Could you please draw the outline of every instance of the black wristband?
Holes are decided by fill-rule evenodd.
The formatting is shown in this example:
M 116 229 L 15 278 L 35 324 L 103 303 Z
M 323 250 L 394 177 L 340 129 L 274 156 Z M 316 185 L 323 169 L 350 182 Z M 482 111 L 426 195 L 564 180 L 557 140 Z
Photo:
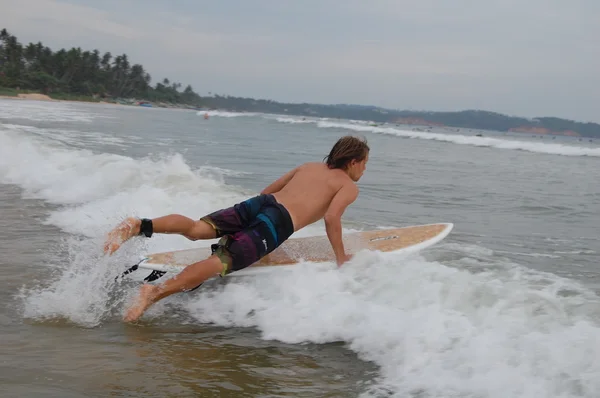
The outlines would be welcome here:
M 153 227 L 152 220 L 150 219 L 141 219 L 140 231 L 139 235 L 144 235 L 149 238 L 152 236 L 153 232 Z

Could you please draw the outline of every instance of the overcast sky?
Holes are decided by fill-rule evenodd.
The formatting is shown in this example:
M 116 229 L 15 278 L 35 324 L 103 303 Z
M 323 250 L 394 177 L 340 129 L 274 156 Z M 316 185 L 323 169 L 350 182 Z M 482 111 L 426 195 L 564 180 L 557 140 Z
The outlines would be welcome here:
M 231 1 L 169 0 L 0 0 L 0 28 L 5 27 L 23 43 L 40 41 L 53 49 L 77 47 L 116 54 L 126 53 L 132 63 L 141 63 L 156 81 L 164 78 L 190 85 L 202 95 L 213 93 L 269 99 L 287 102 L 352 103 L 402 109 L 445 110 L 482 109 L 526 117 L 553 116 L 600 123 L 600 0 L 295 0 L 245 0 Z

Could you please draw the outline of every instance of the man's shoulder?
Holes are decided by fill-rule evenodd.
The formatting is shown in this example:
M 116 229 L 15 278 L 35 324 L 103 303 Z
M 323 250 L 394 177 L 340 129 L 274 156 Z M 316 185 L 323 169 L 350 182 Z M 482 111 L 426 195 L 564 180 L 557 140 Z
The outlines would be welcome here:
M 299 167 L 326 167 L 325 163 L 319 162 L 305 162 Z
M 296 167 L 296 170 L 318 169 L 322 169 L 327 166 L 323 163 L 319 162 L 306 162 Z

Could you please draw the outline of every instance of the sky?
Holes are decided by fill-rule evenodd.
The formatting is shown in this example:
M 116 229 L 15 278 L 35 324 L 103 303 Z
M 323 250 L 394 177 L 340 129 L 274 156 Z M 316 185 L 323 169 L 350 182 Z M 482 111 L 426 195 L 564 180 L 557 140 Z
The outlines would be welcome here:
M 600 1 L 596 0 L 310 0 L 221 0 L 217 1 L 187 0 L 0 0 L 0 28 L 5 27 L 24 44 L 40 41 L 54 50 L 74 47 L 128 55 L 130 62 L 142 64 L 156 82 L 165 78 L 191 86 L 201 95 L 215 94 L 260 98 L 283 102 L 340 103 L 372 105 L 395 109 L 442 111 L 479 109 L 526 117 L 553 116 L 588 122 L 600 122 Z

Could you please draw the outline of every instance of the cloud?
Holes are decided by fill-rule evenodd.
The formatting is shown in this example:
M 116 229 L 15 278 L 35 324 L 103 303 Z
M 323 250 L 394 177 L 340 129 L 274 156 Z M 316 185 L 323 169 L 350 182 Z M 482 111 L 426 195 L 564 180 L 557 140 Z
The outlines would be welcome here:
M 41 33 L 39 39 L 44 39 L 45 33 L 54 29 L 68 29 L 72 35 L 76 35 L 82 30 L 115 37 L 129 39 L 140 38 L 139 32 L 125 24 L 114 22 L 109 12 L 89 7 L 52 0 L 20 0 L 17 4 L 9 0 L 1 0 L 0 4 L 3 20 L 10 25 L 14 26 L 13 30 L 22 28 L 18 25 L 27 23 L 33 25 L 27 29 Z
M 549 115 L 599 121 L 600 88 L 600 44 L 600 3 L 595 0 L 530 0 L 526 2 L 511 0 L 455 0 L 451 2 L 394 0 L 360 1 L 307 0 L 300 2 L 285 2 L 273 0 L 211 2 L 183 0 L 173 2 L 125 0 L 106 0 L 102 2 L 87 0 L 0 0 L 3 24 L 23 42 L 40 40 L 53 48 L 78 46 L 128 54 L 132 62 L 142 63 L 157 81 L 165 77 L 185 84 L 190 83 L 199 91 L 267 98 L 284 101 L 367 103 L 398 108 L 449 110 L 480 108 L 525 116 Z

